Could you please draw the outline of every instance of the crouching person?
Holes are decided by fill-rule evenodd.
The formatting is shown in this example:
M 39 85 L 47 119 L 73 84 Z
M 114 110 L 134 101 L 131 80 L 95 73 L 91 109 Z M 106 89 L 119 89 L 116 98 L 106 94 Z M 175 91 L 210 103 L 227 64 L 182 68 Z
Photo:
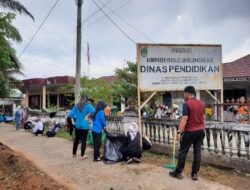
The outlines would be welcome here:
M 55 124 L 55 122 L 52 122 L 49 124 L 49 128 L 47 132 L 46 131 L 46 136 L 49 137 L 55 137 L 56 135 L 56 134 L 61 127 L 61 125 L 59 123 Z
M 37 137 L 40 133 L 42 135 L 44 131 L 44 126 L 42 121 L 40 117 L 37 123 L 36 122 L 34 129 L 33 127 L 33 132 Z
M 123 156 L 123 160 L 124 158 L 127 164 L 128 164 L 134 161 L 138 163 L 142 162 L 141 161 L 142 153 L 142 148 L 140 144 L 140 134 L 138 130 L 138 126 L 137 123 L 133 122 L 129 126 L 127 130 L 127 133 L 125 133 L 126 137 L 126 143 L 124 147 L 121 150 Z

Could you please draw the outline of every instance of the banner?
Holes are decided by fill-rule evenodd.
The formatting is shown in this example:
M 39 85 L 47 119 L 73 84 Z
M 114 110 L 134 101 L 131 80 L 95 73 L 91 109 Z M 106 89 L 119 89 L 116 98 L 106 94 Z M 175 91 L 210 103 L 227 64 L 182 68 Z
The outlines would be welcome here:
M 221 45 L 179 45 L 137 44 L 138 74 L 138 86 L 141 91 L 178 91 L 183 90 L 186 86 L 190 85 L 194 86 L 198 90 L 218 90 L 223 88 L 222 64 L 221 61 Z

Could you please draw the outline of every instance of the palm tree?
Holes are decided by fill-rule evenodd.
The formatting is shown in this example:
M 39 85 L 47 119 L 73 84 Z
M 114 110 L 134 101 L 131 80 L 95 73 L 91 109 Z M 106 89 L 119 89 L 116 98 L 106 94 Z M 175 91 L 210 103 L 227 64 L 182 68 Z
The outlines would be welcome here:
M 18 84 L 18 80 L 16 79 L 16 75 L 22 75 L 24 74 L 20 71 L 22 70 L 22 65 L 16 56 L 16 52 L 14 48 L 12 48 L 12 43 L 10 42 L 21 42 L 22 40 L 21 36 L 18 30 L 12 24 L 13 19 L 15 19 L 15 14 L 13 13 L 1 13 L 0 11 L 0 97 L 8 97 L 8 96 L 10 92 L 11 88 L 13 88 Z M 30 12 L 20 3 L 18 1 L 12 0 L 0 0 L 0 8 L 2 7 L 9 10 L 13 12 L 17 12 L 21 14 L 25 14 L 32 18 L 34 21 L 34 18 Z
M 0 6 L 1 6 L 6 9 L 9 9 L 10 11 L 17 12 L 21 14 L 24 14 L 30 16 L 34 21 L 34 18 L 32 14 L 19 2 L 15 0 L 0 0 Z
M 11 88 L 15 88 L 18 84 L 18 80 L 16 79 L 16 75 L 23 75 L 22 71 L 21 73 L 22 67 L 22 65 L 16 56 L 16 52 L 15 51 L 11 46 L 9 42 L 5 39 L 3 35 L 0 35 L 0 53 L 1 51 L 0 58 L 0 97 L 8 97 L 9 93 Z
M 15 19 L 15 14 L 11 13 L 0 13 L 0 35 L 2 35 L 6 38 L 13 41 L 17 42 L 21 42 L 22 40 L 21 36 L 19 32 L 12 24 L 12 20 Z

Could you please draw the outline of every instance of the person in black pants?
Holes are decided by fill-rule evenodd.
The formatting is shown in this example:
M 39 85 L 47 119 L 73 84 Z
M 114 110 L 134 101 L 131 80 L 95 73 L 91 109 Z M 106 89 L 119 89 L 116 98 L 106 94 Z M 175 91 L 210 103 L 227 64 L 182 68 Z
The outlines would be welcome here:
M 101 145 L 102 138 L 102 134 L 103 128 L 105 131 L 106 123 L 106 119 L 104 109 L 106 108 L 106 104 L 104 102 L 100 101 L 97 105 L 95 114 L 94 115 L 93 122 L 92 133 L 94 144 L 94 157 L 93 161 L 95 162 L 100 161 L 102 160 L 100 156 L 100 150 L 99 152 Z
M 74 127 L 73 123 L 70 117 L 68 116 L 66 120 L 67 122 L 67 131 L 69 132 L 71 136 L 73 135 Z
M 88 130 L 85 130 L 76 128 L 75 131 L 75 137 L 73 147 L 73 156 L 75 156 L 76 155 L 79 142 L 80 141 L 82 142 L 81 149 L 81 155 L 82 159 L 85 159 L 84 155 L 86 148 L 86 143 L 85 143 L 87 140 Z
M 38 130 L 33 134 L 37 136 L 40 134 L 43 135 L 44 130 L 43 132 L 43 130 Z
M 60 123 L 55 124 L 55 122 L 52 122 L 49 124 L 49 128 L 47 132 L 46 133 L 47 137 L 55 137 L 56 135 L 56 134 L 61 127 Z
M 94 157 L 93 161 L 96 162 L 96 161 L 100 161 L 102 160 L 100 156 L 100 150 L 102 142 L 102 133 L 97 133 L 92 131 L 92 133 L 94 144 Z
M 89 122 L 88 120 L 90 115 L 95 113 L 95 108 L 89 103 L 88 98 L 86 95 L 82 95 L 82 96 L 78 104 L 75 106 L 73 108 L 69 114 L 69 116 L 72 120 L 73 117 L 75 120 L 75 137 L 73 147 L 73 157 L 77 156 L 76 155 L 79 142 L 81 140 L 82 145 L 81 148 L 81 160 L 88 158 L 84 156 L 86 147 L 86 144 L 89 127 Z
M 141 162 L 142 152 L 142 148 L 140 144 L 140 135 L 138 131 L 138 127 L 136 123 L 132 123 L 131 125 L 132 125 L 134 129 L 128 131 L 127 134 L 126 138 L 126 142 L 124 146 L 121 150 L 123 157 L 127 164 L 130 164 L 133 160 L 139 163 Z
M 170 176 L 179 179 L 183 179 L 182 172 L 185 166 L 186 157 L 191 145 L 193 145 L 194 153 L 194 157 L 191 176 L 193 180 L 198 180 L 198 173 L 200 168 L 201 158 L 201 148 L 205 134 L 205 105 L 201 101 L 196 99 L 195 94 L 196 96 L 195 88 L 191 86 L 187 86 L 184 90 L 184 94 L 185 102 L 183 105 L 183 114 L 176 138 L 178 140 L 180 140 L 180 147 L 177 166 L 175 170 L 169 173 Z
M 38 136 L 40 133 L 42 135 L 44 131 L 44 127 L 43 122 L 42 123 L 40 116 L 38 120 L 38 121 L 33 129 L 33 131 L 34 135 Z

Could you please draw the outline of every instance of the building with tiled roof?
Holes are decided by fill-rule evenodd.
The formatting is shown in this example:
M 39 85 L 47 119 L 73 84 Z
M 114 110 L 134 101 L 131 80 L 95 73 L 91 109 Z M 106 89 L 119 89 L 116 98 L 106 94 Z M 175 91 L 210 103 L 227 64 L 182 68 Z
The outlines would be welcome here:
M 223 77 L 224 83 L 223 81 L 224 91 L 224 95 L 225 99 L 229 99 L 229 100 L 233 98 L 236 99 L 240 97 L 241 96 L 246 96 L 249 100 L 250 96 L 250 54 L 247 55 L 232 62 L 222 64 L 223 65 Z
M 227 79 L 228 78 L 245 78 L 245 77 L 249 78 L 250 76 L 250 54 L 249 54 L 245 56 L 232 62 L 226 63 L 223 64 L 223 78 Z
M 42 78 L 35 78 L 23 80 L 21 84 L 21 89 L 24 94 L 25 92 L 25 102 L 26 106 L 27 106 L 34 109 L 44 109 L 48 107 L 50 105 L 52 105 L 60 107 L 69 108 L 74 99 L 74 90 L 75 78 L 70 76 L 54 76 L 56 77 Z

